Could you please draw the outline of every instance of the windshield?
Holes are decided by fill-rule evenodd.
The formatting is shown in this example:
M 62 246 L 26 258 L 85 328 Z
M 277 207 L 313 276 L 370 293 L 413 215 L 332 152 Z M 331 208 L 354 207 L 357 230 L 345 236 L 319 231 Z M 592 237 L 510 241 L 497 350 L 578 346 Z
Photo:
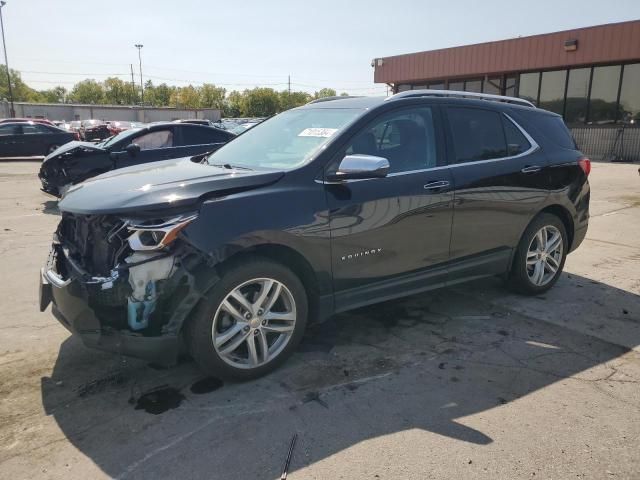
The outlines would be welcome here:
M 131 128 L 109 138 L 103 143 L 99 145 L 102 147 L 108 147 L 116 143 L 133 135 L 138 132 L 141 128 Z
M 348 124 L 360 116 L 363 110 L 359 109 L 317 108 L 319 109 L 306 108 L 286 111 L 250 129 L 209 156 L 207 160 L 210 165 L 224 164 L 245 166 L 251 168 L 256 167 L 292 169 L 306 163 L 319 149 Z

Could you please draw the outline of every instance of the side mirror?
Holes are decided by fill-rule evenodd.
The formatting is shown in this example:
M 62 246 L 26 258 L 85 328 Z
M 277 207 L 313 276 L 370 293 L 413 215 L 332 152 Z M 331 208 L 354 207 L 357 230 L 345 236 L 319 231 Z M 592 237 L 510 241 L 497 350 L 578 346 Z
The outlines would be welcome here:
M 137 156 L 140 152 L 141 148 L 138 144 L 134 143 L 133 143 L 128 145 L 125 149 L 128 153 L 129 155 L 133 157 Z
M 328 180 L 333 181 L 338 181 L 352 179 L 361 179 L 382 178 L 387 176 L 390 166 L 388 160 L 382 157 L 358 154 L 344 156 L 336 172 L 328 176 Z

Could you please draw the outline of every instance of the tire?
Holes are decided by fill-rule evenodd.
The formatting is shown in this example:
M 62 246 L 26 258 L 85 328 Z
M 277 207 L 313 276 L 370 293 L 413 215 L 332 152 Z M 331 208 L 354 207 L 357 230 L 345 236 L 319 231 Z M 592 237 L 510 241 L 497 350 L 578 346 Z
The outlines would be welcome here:
M 528 295 L 538 295 L 547 291 L 556 283 L 563 269 L 568 249 L 568 237 L 564 223 L 555 215 L 547 213 L 541 213 L 531 222 L 523 234 L 515 253 L 511 269 L 507 280 L 509 287 L 520 293 Z M 541 238 L 545 238 L 547 249 L 539 247 Z M 560 251 L 553 249 L 550 253 L 545 251 L 557 244 Z M 560 234 L 560 242 L 554 241 L 556 232 Z
M 246 380 L 259 377 L 277 368 L 293 353 L 303 336 L 308 316 L 308 301 L 305 289 L 299 278 L 285 266 L 261 257 L 251 257 L 237 263 L 225 271 L 207 298 L 202 300 L 186 326 L 185 338 L 189 352 L 200 368 L 208 374 L 225 379 Z M 245 306 L 251 307 L 251 312 L 238 301 L 238 293 L 243 296 Z M 269 295 L 260 303 L 260 296 L 266 289 Z M 267 307 L 271 301 L 275 302 L 267 312 Z M 236 349 L 230 349 L 238 342 Z M 265 307 L 263 312 L 258 304 Z M 269 287 L 269 281 L 275 282 Z M 235 314 L 229 313 L 235 309 Z M 266 362 L 264 355 L 267 351 Z M 235 292 L 236 296 L 229 296 Z
M 54 152 L 60 145 L 56 144 L 55 144 L 48 146 L 48 147 L 45 153 L 45 156 L 47 156 Z

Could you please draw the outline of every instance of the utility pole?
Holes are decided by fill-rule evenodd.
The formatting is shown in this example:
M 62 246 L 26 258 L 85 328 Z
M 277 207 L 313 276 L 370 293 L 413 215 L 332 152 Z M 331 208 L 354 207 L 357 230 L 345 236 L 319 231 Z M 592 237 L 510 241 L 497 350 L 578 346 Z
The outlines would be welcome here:
M 134 65 L 130 64 L 131 74 L 131 95 L 129 100 L 130 100 L 131 105 L 135 105 L 135 88 L 134 73 L 133 66 Z
M 144 105 L 144 91 L 143 80 L 142 71 L 141 54 L 141 50 L 143 46 L 142 44 L 135 44 L 135 46 L 138 50 L 139 58 L 140 78 L 141 92 L 141 104 Z
M 0 1 L 0 25 L 2 33 L 2 37 L 7 77 L 10 105 L 10 117 L 15 118 L 14 100 L 13 95 L 9 68 L 7 56 L 6 43 L 4 32 L 4 28 L 2 14 L 2 7 L 6 6 L 6 1 L 2 0 L 4 1 Z

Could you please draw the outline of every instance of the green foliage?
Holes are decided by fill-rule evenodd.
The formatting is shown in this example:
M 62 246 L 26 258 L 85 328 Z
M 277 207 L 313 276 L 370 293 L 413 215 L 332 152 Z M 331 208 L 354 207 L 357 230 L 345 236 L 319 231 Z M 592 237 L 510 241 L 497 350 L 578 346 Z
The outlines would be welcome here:
M 131 90 L 131 84 L 115 77 L 110 77 L 103 81 L 104 95 L 104 99 L 106 103 L 116 105 L 128 103 L 132 99 Z
M 321 98 L 332 97 L 337 95 L 336 90 L 329 88 L 324 88 L 319 91 L 315 93 L 314 98 L 317 99 Z
M 187 109 L 208 108 L 221 109 L 224 117 L 266 117 L 285 110 L 303 105 L 314 99 L 336 96 L 336 90 L 329 88 L 323 88 L 312 95 L 303 91 L 276 91 L 270 88 L 261 88 L 247 89 L 242 92 L 235 90 L 229 92 L 224 88 L 208 83 L 198 86 L 189 85 L 183 87 L 171 86 L 164 83 L 155 86 L 150 79 L 144 84 L 144 104 L 155 107 L 168 106 Z M 23 82 L 18 71 L 10 70 L 14 101 L 57 103 L 67 103 L 130 105 L 140 104 L 140 84 L 114 77 L 110 77 L 101 82 L 91 79 L 86 79 L 75 84 L 70 92 L 60 85 L 47 90 L 38 91 L 31 88 Z M 0 65 L 0 98 L 9 99 L 5 65 Z M 344 91 L 340 96 L 348 96 Z
M 262 88 L 258 87 L 251 90 L 245 90 L 244 96 L 242 116 L 261 117 L 267 117 L 277 113 L 280 109 L 280 99 L 278 93 L 274 90 L 270 88 Z
M 87 79 L 75 84 L 69 96 L 70 101 L 75 103 L 90 104 L 105 104 L 105 91 L 102 84 L 93 79 Z

